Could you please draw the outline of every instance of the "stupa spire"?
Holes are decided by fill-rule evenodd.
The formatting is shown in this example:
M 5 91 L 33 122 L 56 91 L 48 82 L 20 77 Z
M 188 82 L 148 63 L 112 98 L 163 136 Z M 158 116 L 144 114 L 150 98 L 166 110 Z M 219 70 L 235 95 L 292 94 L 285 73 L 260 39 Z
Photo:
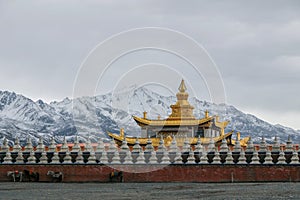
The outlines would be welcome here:
M 191 119 L 195 119 L 193 112 L 194 107 L 189 104 L 188 99 L 189 94 L 186 92 L 187 88 L 183 79 L 182 80 L 178 89 L 179 90 L 177 94 L 176 93 L 177 101 L 174 105 L 172 105 L 170 106 L 172 110 L 172 112 L 168 119 L 169 120 L 174 120 Z
M 187 89 L 185 85 L 185 83 L 183 79 L 182 80 L 178 89 L 180 92 L 184 93 Z

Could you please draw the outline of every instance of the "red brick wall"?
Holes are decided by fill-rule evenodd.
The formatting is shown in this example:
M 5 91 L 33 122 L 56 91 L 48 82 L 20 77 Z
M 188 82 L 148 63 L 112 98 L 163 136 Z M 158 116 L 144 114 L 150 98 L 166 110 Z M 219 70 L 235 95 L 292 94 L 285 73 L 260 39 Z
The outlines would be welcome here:
M 258 165 L 170 165 L 163 168 L 159 168 L 157 171 L 158 165 L 130 165 L 126 166 L 122 165 L 117 167 L 119 170 L 121 166 L 124 171 L 124 182 L 233 182 L 273 181 L 300 181 L 300 166 L 286 165 L 287 166 L 279 165 L 270 166 Z M 76 165 L 0 165 L 0 181 L 10 181 L 7 175 L 7 171 L 20 170 L 18 171 L 27 170 L 31 170 L 40 174 L 40 181 L 51 181 L 51 178 L 46 175 L 49 170 L 54 171 L 60 171 L 64 173 L 64 182 L 108 182 L 110 173 L 117 170 L 105 165 Z M 141 171 L 139 170 L 150 171 L 145 173 L 132 173 L 127 171 Z

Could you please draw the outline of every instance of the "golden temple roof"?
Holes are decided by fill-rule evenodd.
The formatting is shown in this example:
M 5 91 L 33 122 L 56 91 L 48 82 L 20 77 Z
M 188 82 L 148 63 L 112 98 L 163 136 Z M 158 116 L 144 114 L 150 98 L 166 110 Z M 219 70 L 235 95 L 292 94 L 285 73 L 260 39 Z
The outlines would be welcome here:
M 154 120 L 145 118 L 141 118 L 136 116 L 133 116 L 134 120 L 139 123 L 146 125 L 159 126 L 172 126 L 187 125 L 189 126 L 202 124 L 210 121 L 215 117 L 211 117 L 200 119 L 182 120 L 167 120 L 169 119 L 163 120 Z
M 172 110 L 172 112 L 167 119 L 148 119 L 147 116 L 147 112 L 144 112 L 144 116 L 143 118 L 135 116 L 132 116 L 135 121 L 140 125 L 161 126 L 194 126 L 202 124 L 207 123 L 215 119 L 215 125 L 221 128 L 225 128 L 229 122 L 230 121 L 220 122 L 219 121 L 217 116 L 209 116 L 208 111 L 205 112 L 205 117 L 201 119 L 196 119 L 194 115 L 193 116 L 193 111 L 194 107 L 189 104 L 188 99 L 188 93 L 186 92 L 187 88 L 183 79 L 180 84 L 178 89 L 178 93 L 176 94 L 177 98 L 177 102 L 173 105 L 170 106 Z
M 108 132 L 108 135 L 113 138 L 121 144 L 123 140 L 127 140 L 126 141 L 128 145 L 134 145 L 137 139 L 139 141 L 140 145 L 146 145 L 148 140 L 151 140 L 153 146 L 156 147 L 159 145 L 159 140 L 160 142 L 161 138 L 144 138 L 126 137 L 121 134 L 119 135 Z M 220 142 L 221 142 L 222 139 L 228 139 L 232 137 L 233 131 L 230 132 L 225 134 L 217 137 L 209 138 L 200 138 L 202 144 L 209 144 L 210 140 L 213 139 L 215 143 Z M 192 138 L 176 138 L 177 145 L 179 146 L 183 146 L 184 140 L 188 139 L 190 144 L 195 146 L 199 138 L 195 137 Z M 165 146 L 170 146 L 170 145 L 172 141 L 172 137 L 171 136 L 167 136 L 169 137 L 163 138 Z M 244 142 L 240 144 L 242 145 L 245 143 Z M 230 141 L 235 141 L 231 139 L 230 139 Z M 248 140 L 247 138 L 246 143 Z

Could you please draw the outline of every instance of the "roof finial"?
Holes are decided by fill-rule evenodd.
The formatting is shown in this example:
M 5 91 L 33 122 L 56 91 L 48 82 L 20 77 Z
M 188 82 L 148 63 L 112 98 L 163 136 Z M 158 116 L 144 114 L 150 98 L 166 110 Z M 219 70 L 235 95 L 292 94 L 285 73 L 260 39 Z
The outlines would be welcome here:
M 187 88 L 186 88 L 183 78 L 181 82 L 181 83 L 178 89 L 179 89 L 179 91 L 183 93 L 184 92 L 185 92 Z

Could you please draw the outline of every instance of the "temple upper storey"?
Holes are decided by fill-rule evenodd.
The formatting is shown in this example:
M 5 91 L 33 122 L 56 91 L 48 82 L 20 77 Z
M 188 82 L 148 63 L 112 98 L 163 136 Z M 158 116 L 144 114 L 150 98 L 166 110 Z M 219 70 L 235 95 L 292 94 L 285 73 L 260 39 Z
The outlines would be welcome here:
M 191 120 L 195 119 L 195 115 L 194 117 L 193 112 L 194 107 L 190 105 L 190 104 L 188 101 L 188 93 L 186 92 L 187 88 L 186 88 L 184 80 L 182 80 L 178 89 L 180 91 L 176 94 L 177 100 L 177 102 L 173 105 L 170 106 L 172 110 L 172 112 L 167 119 L 168 120 Z
M 228 121 L 222 122 L 218 121 L 218 116 L 209 116 L 208 111 L 205 111 L 205 117 L 200 119 L 196 119 L 193 113 L 194 107 L 190 105 L 188 100 L 189 94 L 186 92 L 187 88 L 183 79 L 178 89 L 177 100 L 175 104 L 171 105 L 172 113 L 165 119 L 160 119 L 160 117 L 156 119 L 151 119 L 147 118 L 147 114 L 145 111 L 143 118 L 135 116 L 133 118 L 141 128 L 141 136 L 146 138 L 149 137 L 159 137 L 163 136 L 164 138 L 169 136 L 184 137 L 201 137 L 206 138 L 222 136 L 224 135 L 224 130 L 228 123 Z

